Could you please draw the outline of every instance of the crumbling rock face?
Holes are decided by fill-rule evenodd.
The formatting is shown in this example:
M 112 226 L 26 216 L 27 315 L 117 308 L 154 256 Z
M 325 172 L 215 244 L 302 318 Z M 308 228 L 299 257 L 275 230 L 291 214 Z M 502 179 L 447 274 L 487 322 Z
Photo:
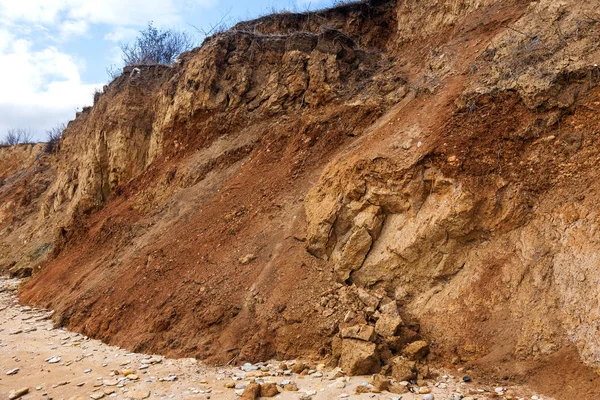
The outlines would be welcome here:
M 70 124 L 56 161 L 57 175 L 38 208 L 59 233 L 53 256 L 22 290 L 22 300 L 56 309 L 57 322 L 101 339 L 136 350 L 197 357 L 220 363 L 282 357 L 329 357 L 349 373 L 383 373 L 402 380 L 427 375 L 426 362 L 465 364 L 479 370 L 528 380 L 530 364 L 575 348 L 587 366 L 600 366 L 598 354 L 596 239 L 599 153 L 598 77 L 592 61 L 597 54 L 597 18 L 588 3 L 508 0 L 426 1 L 367 1 L 318 12 L 265 17 L 211 37 L 200 48 L 182 55 L 174 67 L 131 68 L 97 97 L 95 105 Z M 381 386 L 391 383 L 382 375 Z
M 202 47 L 181 56 L 175 67 L 155 66 L 129 67 L 97 97 L 97 104 L 79 115 L 66 129 L 57 179 L 46 197 L 43 216 L 60 210 L 65 203 L 67 215 L 101 206 L 115 193 L 116 189 L 144 171 L 152 162 L 162 155 L 184 154 L 210 146 L 221 135 L 233 136 L 238 126 L 273 117 L 292 110 L 321 107 L 333 101 L 346 100 L 350 107 L 358 108 L 364 105 L 364 99 L 375 96 L 385 103 L 401 98 L 406 92 L 403 86 L 374 88 L 367 91 L 362 90 L 371 78 L 378 79 L 375 73 L 391 66 L 381 54 L 363 51 L 344 33 L 332 28 L 316 34 L 308 32 L 296 32 L 285 35 L 268 35 L 239 31 L 225 32 L 208 39 Z
M 55 178 L 56 171 L 50 155 L 46 153 L 44 144 L 21 144 L 23 145 L 0 147 L 0 273 L 21 277 L 31 276 L 34 266 L 45 259 L 52 246 L 54 234 L 52 224 L 39 224 L 37 217 L 40 204 L 40 198 Z
M 523 221 L 527 206 L 520 203 L 518 190 L 499 181 L 495 183 L 497 192 L 488 198 L 482 198 L 468 186 L 445 177 L 434 168 L 419 166 L 404 172 L 388 160 L 380 159 L 373 163 L 364 163 L 338 176 L 340 184 L 334 184 L 333 188 L 345 186 L 341 195 L 332 189 L 331 182 L 316 186 L 306 200 L 308 221 L 307 239 L 309 251 L 316 255 L 330 259 L 341 281 L 351 280 L 363 286 L 375 287 L 381 282 L 393 285 L 410 274 L 413 279 L 428 277 L 434 279 L 455 274 L 461 266 L 461 258 L 458 251 L 466 240 L 474 244 L 485 239 L 496 230 L 500 231 L 519 226 Z M 498 198 L 505 198 L 505 203 L 498 203 Z
M 70 122 L 63 135 L 59 156 L 57 177 L 46 195 L 45 203 L 42 208 L 42 218 L 64 210 L 68 217 L 78 210 L 84 212 L 99 207 L 112 196 L 117 187 L 143 171 L 156 155 L 156 149 L 152 148 L 153 132 L 156 104 L 159 98 L 159 88 L 171 72 L 169 67 L 152 66 L 125 69 L 122 76 L 104 88 L 104 93 L 96 95 L 96 103 L 94 107 L 85 109 L 75 120 Z
M 396 115 L 397 120 L 418 126 L 390 134 L 403 146 L 371 149 L 361 143 L 348 158 L 332 161 L 306 199 L 307 229 L 307 251 L 331 263 L 338 281 L 373 290 L 383 290 L 402 310 L 420 321 L 420 333 L 436 339 L 436 351 L 458 355 L 457 360 L 470 361 L 487 354 L 508 354 L 519 357 L 548 355 L 573 342 L 588 365 L 598 366 L 596 324 L 582 315 L 583 308 L 592 316 L 598 311 L 587 300 L 589 269 L 579 265 L 584 250 L 572 251 L 566 248 L 578 248 L 565 224 L 558 229 L 554 218 L 557 194 L 575 174 L 585 181 L 590 160 L 577 130 L 586 129 L 577 116 L 572 118 L 567 132 L 561 129 L 565 112 L 560 110 L 576 108 L 598 83 L 593 60 L 599 48 L 593 41 L 597 25 L 589 9 L 544 1 L 532 3 L 511 29 L 501 30 L 483 49 L 473 66 L 465 65 L 474 76 L 447 114 L 451 121 L 471 119 L 468 123 L 431 124 L 426 128 L 401 112 Z M 490 92 L 515 90 L 522 102 L 521 121 L 510 121 L 506 114 L 485 110 L 492 104 L 506 103 L 506 98 Z M 466 15 L 486 10 L 487 2 L 456 2 L 456 13 L 440 6 L 430 18 L 438 20 L 451 13 L 450 26 Z M 580 200 L 591 189 L 577 190 Z M 502 332 L 497 339 L 489 339 L 490 332 Z M 563 213 L 577 219 L 581 211 Z M 581 238 L 581 243 L 595 243 L 591 237 Z M 547 110 L 536 115 L 526 109 Z M 501 2 L 488 2 L 492 10 Z M 592 265 L 596 258 L 583 256 Z M 583 212 L 595 214 L 595 206 Z M 546 163 L 544 168 L 530 162 Z M 526 46 L 538 49 L 524 52 Z M 402 7 L 411 7 L 411 2 L 405 2 Z
M 526 12 L 510 29 L 502 31 L 489 42 L 472 67 L 472 71 L 477 75 L 467 90 L 467 96 L 477 95 L 499 91 L 515 90 L 520 94 L 525 104 L 532 109 L 540 107 L 565 109 L 573 107 L 579 95 L 594 86 L 600 77 L 600 72 L 597 61 L 600 56 L 596 39 L 600 31 L 595 5 L 591 3 L 577 3 L 570 1 L 558 1 L 545 0 L 530 3 Z

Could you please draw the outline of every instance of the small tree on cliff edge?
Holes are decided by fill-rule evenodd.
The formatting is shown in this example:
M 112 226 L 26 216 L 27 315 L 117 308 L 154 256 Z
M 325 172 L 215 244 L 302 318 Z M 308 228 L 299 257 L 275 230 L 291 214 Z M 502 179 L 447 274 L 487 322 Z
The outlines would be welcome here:
M 190 36 L 186 33 L 169 29 L 165 30 L 160 30 L 149 23 L 147 28 L 139 32 L 139 35 L 133 43 L 129 44 L 122 44 L 120 47 L 122 51 L 122 58 L 125 66 L 138 65 L 148 65 L 161 64 L 170 65 L 174 63 L 177 56 L 186 51 L 190 50 L 194 47 L 194 43 Z

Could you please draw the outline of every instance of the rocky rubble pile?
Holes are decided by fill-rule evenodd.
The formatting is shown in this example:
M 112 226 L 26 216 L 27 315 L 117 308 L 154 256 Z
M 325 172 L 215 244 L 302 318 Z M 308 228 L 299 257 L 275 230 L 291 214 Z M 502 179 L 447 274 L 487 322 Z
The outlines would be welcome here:
M 349 375 L 362 375 L 382 373 L 384 375 L 390 375 L 397 381 L 420 380 L 431 376 L 424 360 L 429 353 L 429 345 L 419 333 L 419 327 L 417 323 L 410 321 L 408 316 L 403 317 L 396 301 L 387 296 L 383 291 L 372 292 L 359 287 L 338 285 L 336 289 L 325 294 L 320 301 L 325 315 L 344 310 L 345 314 L 338 326 L 338 334 L 333 338 L 332 345 L 333 358 L 330 363 L 331 366 L 339 365 L 342 371 Z

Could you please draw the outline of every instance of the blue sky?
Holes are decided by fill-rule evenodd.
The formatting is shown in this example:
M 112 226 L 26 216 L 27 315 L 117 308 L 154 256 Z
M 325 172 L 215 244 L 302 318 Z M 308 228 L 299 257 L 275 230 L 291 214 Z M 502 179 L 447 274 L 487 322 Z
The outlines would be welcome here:
M 184 30 L 195 35 L 199 43 L 203 38 L 191 25 L 207 30 L 225 16 L 225 21 L 230 24 L 269 13 L 273 10 L 283 10 L 301 11 L 332 6 L 333 0 L 76 0 L 0 0 L 0 140 L 10 128 L 32 129 L 36 140 L 44 140 L 46 129 L 74 118 L 76 111 L 91 103 L 94 90 L 108 82 L 106 68 L 119 62 L 119 44 L 129 42 L 152 20 L 157 27 Z

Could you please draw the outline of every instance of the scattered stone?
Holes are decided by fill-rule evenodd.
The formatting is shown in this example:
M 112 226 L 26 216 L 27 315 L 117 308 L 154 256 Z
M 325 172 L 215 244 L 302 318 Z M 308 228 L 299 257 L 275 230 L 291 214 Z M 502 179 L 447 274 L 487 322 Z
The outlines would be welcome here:
M 293 365 L 291 369 L 291 372 L 297 374 L 299 374 L 303 372 L 306 368 L 306 364 L 302 363 L 298 363 L 294 365 Z
M 379 372 L 380 368 L 380 362 L 375 343 L 367 342 L 361 340 L 349 339 L 344 339 L 342 343 L 342 353 L 340 361 L 340 367 L 349 375 L 367 375 Z
M 27 387 L 11 391 L 9 394 L 8 399 L 11 400 L 17 399 L 29 393 L 29 388 Z
M 240 264 L 245 265 L 249 264 L 257 258 L 258 257 L 254 254 L 248 254 L 243 257 L 240 258 L 239 261 Z
M 265 383 L 261 385 L 260 386 L 260 397 L 273 397 L 279 394 L 279 392 L 277 388 L 277 385 L 273 383 Z
M 291 383 L 284 385 L 283 388 L 286 391 L 291 391 L 295 392 L 299 390 L 298 389 L 297 385 L 293 383 Z
M 420 340 L 412 343 L 407 346 L 406 347 L 403 352 L 405 356 L 411 360 L 419 361 L 424 358 L 429 352 L 429 347 L 428 343 L 422 340 Z
M 469 376 L 465 376 L 462 378 L 464 382 L 468 383 L 472 381 L 472 380 Z
M 256 400 L 259 396 L 261 388 L 259 384 L 257 383 L 251 383 L 246 386 L 241 396 L 241 400 Z
M 6 372 L 6 375 L 14 375 L 18 373 L 20 369 L 19 368 L 16 368 L 12 369 Z
M 151 396 L 151 392 L 149 390 L 139 389 L 138 390 L 134 390 L 127 392 L 127 398 L 135 400 L 142 400 L 150 397 Z
M 370 393 L 372 389 L 366 386 L 359 385 L 356 389 L 356 394 L 361 394 Z M 341 395 L 340 396 L 341 398 Z
M 434 398 L 433 394 L 426 394 L 423 396 L 423 400 L 434 400 Z
M 407 385 L 391 385 L 388 391 L 395 394 L 404 394 L 409 392 L 410 391 Z
M 104 393 L 100 392 L 96 392 L 98 393 L 92 393 L 90 396 L 91 399 L 96 400 L 102 399 L 104 397 Z
M 246 363 L 240 367 L 240 369 L 246 372 L 256 371 L 260 368 L 258 366 L 248 363 Z
M 372 341 L 374 338 L 375 330 L 372 326 L 364 324 L 360 324 L 362 325 L 357 325 L 345 328 L 341 328 L 340 335 L 343 339 L 356 339 L 366 341 Z
M 130 374 L 126 376 L 127 378 L 128 379 L 134 381 L 139 379 L 139 376 L 135 374 Z
M 419 394 L 427 394 L 431 393 L 431 389 L 429 387 L 423 386 L 419 388 Z
M 47 362 L 51 364 L 59 363 L 61 361 L 61 357 L 59 356 L 53 356 L 55 357 L 51 357 L 45 360 L 47 361 Z

